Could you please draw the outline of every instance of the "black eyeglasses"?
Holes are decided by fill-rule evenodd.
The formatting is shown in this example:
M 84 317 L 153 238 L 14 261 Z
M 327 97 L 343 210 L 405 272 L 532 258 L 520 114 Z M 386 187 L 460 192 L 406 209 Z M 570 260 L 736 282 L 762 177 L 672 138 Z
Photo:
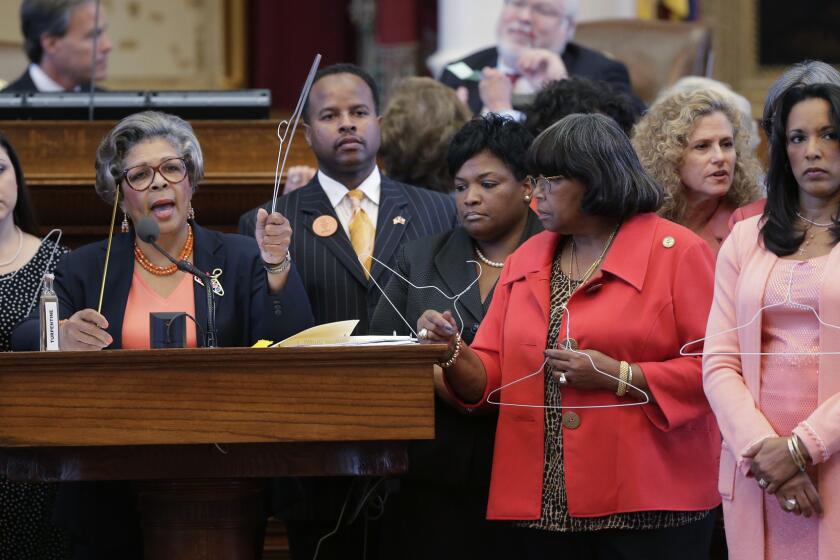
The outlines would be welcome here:
M 177 183 L 183 180 L 187 174 L 187 166 L 185 160 L 179 157 L 164 160 L 156 166 L 144 165 L 135 166 L 125 170 L 122 175 L 129 187 L 136 191 L 141 192 L 146 190 L 152 185 L 156 173 L 160 174 L 163 179 L 171 183 Z
M 535 192 L 540 187 L 546 194 L 551 195 L 553 187 L 555 181 L 559 181 L 566 178 L 565 176 L 561 175 L 546 177 L 541 175 L 536 177 L 530 175 L 526 176 Z

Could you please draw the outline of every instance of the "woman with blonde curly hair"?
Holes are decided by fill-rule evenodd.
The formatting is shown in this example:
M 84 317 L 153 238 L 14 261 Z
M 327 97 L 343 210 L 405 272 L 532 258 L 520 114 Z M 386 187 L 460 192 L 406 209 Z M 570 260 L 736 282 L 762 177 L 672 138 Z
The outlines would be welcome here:
M 454 91 L 433 79 L 425 77 L 410 77 L 400 81 L 393 90 L 382 116 L 381 146 L 378 154 L 386 174 L 394 180 L 440 192 L 452 191 L 452 179 L 448 171 L 446 156 L 449 144 L 453 136 L 472 116 L 471 112 L 458 98 Z
M 665 202 L 659 212 L 664 217 L 689 228 L 703 238 L 716 254 L 729 231 L 728 220 L 734 210 L 760 197 L 758 177 L 760 170 L 759 164 L 749 147 L 749 132 L 742 127 L 739 114 L 720 93 L 710 90 L 695 90 L 674 94 L 656 103 L 634 128 L 633 143 L 643 166 L 662 186 L 666 193 Z

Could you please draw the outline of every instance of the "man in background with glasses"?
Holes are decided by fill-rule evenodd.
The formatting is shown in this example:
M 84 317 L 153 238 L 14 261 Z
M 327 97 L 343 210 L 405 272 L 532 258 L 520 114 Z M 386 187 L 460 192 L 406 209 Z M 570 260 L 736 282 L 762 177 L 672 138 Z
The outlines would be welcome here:
M 492 112 L 511 115 L 521 120 L 522 115 L 515 108 L 527 102 L 549 82 L 575 76 L 610 82 L 632 94 L 628 72 L 624 65 L 597 52 L 572 42 L 580 0 L 505 0 L 497 24 L 497 46 L 481 50 L 446 66 L 441 77 L 443 83 L 459 91 L 475 113 Z

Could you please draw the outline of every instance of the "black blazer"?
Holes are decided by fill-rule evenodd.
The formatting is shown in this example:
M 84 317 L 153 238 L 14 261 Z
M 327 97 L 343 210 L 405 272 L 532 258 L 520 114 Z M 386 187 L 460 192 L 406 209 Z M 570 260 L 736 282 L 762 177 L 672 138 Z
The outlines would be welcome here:
M 368 280 L 347 235 L 339 224 L 336 232 L 328 237 L 320 237 L 313 232 L 312 225 L 316 218 L 325 215 L 338 219 L 330 202 L 316 177 L 305 186 L 278 199 L 277 210 L 291 221 L 293 232 L 291 254 L 300 272 L 317 324 L 359 318 L 359 324 L 353 334 L 368 334 L 369 320 L 381 294 L 378 284 L 383 290 L 392 274 L 374 260 L 371 271 L 372 282 Z M 454 202 L 449 196 L 394 181 L 382 174 L 380 199 L 373 256 L 393 269 L 396 251 L 406 242 L 451 229 L 457 224 Z M 239 230 L 241 234 L 254 235 L 256 208 L 240 217 Z M 270 202 L 261 206 L 270 212 Z
M 0 91 L 0 93 L 30 93 L 39 92 L 29 73 L 27 68 L 20 77 L 6 85 L 7 86 Z
M 32 79 L 27 68 L 20 77 L 6 85 L 7 86 L 0 91 L 0 93 L 38 93 L 39 91 Z M 99 92 L 107 91 L 95 86 L 94 91 Z M 82 87 L 82 92 L 86 92 L 89 90 Z
M 284 289 L 278 294 L 269 294 L 264 270 L 257 245 L 252 238 L 212 231 L 193 224 L 194 236 L 194 264 L 202 271 L 223 270 L 220 279 L 225 295 L 217 298 L 216 320 L 219 346 L 236 347 L 249 346 L 261 338 L 277 341 L 292 335 L 314 324 L 310 306 L 298 274 L 293 267 Z M 107 241 L 101 241 L 82 247 L 63 256 L 56 269 L 55 287 L 60 306 L 59 316 L 63 319 L 82 309 L 97 308 Z M 131 285 L 134 267 L 134 237 L 133 233 L 114 235 L 102 311 L 109 323 L 107 330 L 113 338 L 112 348 L 120 348 L 124 313 Z M 12 336 L 12 347 L 17 350 L 38 350 L 38 320 L 37 311 L 15 329 Z M 206 329 L 207 307 L 204 287 L 195 283 L 195 308 L 199 346 L 205 343 L 200 333 Z
M 433 441 L 411 442 L 408 476 L 437 484 L 466 485 L 488 490 L 496 416 L 464 416 L 436 397 L 435 410 L 436 437 Z M 472 238 L 460 227 L 455 230 L 406 244 L 398 256 L 396 270 L 415 285 L 435 285 L 451 296 L 464 290 L 476 277 L 475 265 L 465 261 L 476 260 Z M 420 315 L 427 309 L 454 310 L 452 303 L 435 290 L 428 289 L 420 290 L 412 288 L 397 277 L 393 277 L 386 288 L 386 294 L 414 328 Z M 492 299 L 492 292 L 482 304 L 478 287 L 476 283 L 458 302 L 458 309 L 464 322 L 463 338 L 465 343 L 471 343 Z M 386 299 L 382 298 L 376 308 L 371 324 L 371 334 L 411 334 L 407 326 Z M 520 244 L 544 229 L 534 213 L 529 212 L 527 225 Z
M 599 52 L 571 42 L 566 47 L 561 57 L 566 67 L 569 76 L 585 78 L 609 82 L 635 98 L 642 109 L 644 106 L 635 96 L 632 89 L 628 72 L 624 64 L 609 58 Z M 440 81 L 451 88 L 456 89 L 461 86 L 467 87 L 469 94 L 469 106 L 474 113 L 480 112 L 482 108 L 478 82 L 471 80 L 461 80 L 445 68 Z M 498 51 L 496 47 L 491 47 L 474 53 L 464 58 L 453 62 L 463 62 L 473 69 L 480 71 L 485 67 L 496 67 L 498 60 Z

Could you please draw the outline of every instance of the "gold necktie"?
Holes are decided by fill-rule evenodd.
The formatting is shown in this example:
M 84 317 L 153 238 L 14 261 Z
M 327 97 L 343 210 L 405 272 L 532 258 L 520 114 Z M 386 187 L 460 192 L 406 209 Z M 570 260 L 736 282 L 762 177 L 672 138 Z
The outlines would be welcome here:
M 349 229 L 351 244 L 353 248 L 360 260 L 365 271 L 366 278 L 369 278 L 372 261 L 372 256 L 374 248 L 375 228 L 366 212 L 361 207 L 361 201 L 365 196 L 363 192 L 356 190 L 349 190 L 347 194 L 351 202 L 353 214 L 349 224 Z

